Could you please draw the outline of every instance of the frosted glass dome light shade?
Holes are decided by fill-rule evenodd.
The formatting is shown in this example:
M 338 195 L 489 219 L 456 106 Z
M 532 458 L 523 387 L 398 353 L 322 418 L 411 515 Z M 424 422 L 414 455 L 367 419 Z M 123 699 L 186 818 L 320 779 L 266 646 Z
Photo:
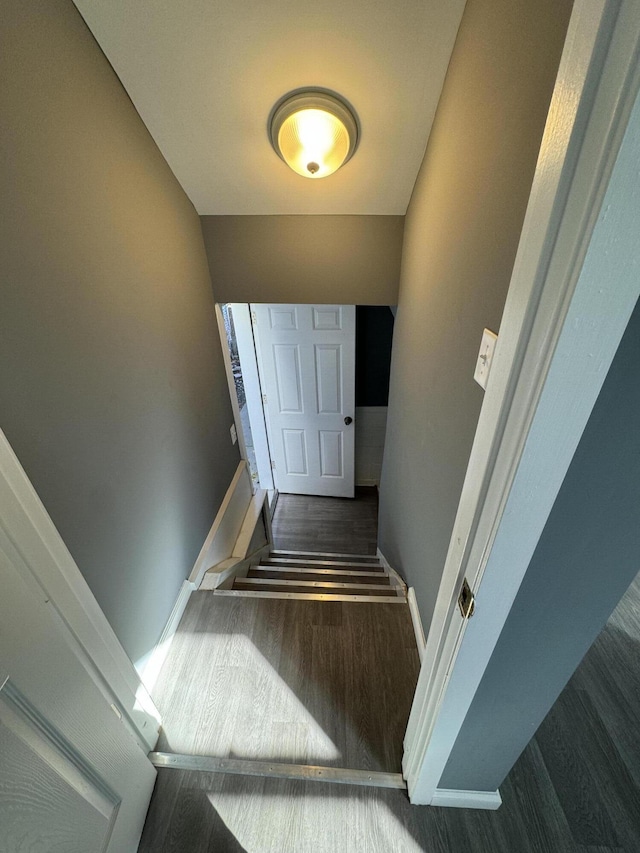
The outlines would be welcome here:
M 298 175 L 315 179 L 326 177 L 339 169 L 354 153 L 358 140 L 358 125 L 353 113 L 346 103 L 331 94 L 321 91 L 307 91 L 287 96 L 274 109 L 270 122 L 270 138 L 275 151 Z

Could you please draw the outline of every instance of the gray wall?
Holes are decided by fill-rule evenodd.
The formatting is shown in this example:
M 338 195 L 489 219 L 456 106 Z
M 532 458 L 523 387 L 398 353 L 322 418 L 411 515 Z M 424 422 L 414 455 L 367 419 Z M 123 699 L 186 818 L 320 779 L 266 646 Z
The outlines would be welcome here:
M 484 326 L 498 332 L 540 143 L 572 4 L 567 0 L 468 0 L 424 159 L 406 217 L 398 309 L 394 332 L 389 409 L 380 499 L 379 542 L 382 552 L 415 589 L 425 628 L 429 627 L 484 392 L 472 379 Z
M 201 216 L 201 222 L 212 278 L 216 285 L 216 299 L 220 301 L 252 302 L 315 302 L 370 305 L 396 304 L 397 300 L 404 216 L 323 215 L 255 216 Z
M 232 418 L 214 315 L 214 305 L 199 219 L 152 140 L 118 80 L 70 0 L 3 0 L 0 51 L 0 105 L 3 166 L 0 175 L 1 230 L 0 391 L 2 427 L 120 640 L 135 662 L 156 642 L 182 582 L 191 569 L 239 460 L 228 433 Z
M 521 753 L 640 568 L 640 303 L 631 319 L 533 557 L 524 580 L 444 772 L 439 787 L 472 790 L 496 790 Z

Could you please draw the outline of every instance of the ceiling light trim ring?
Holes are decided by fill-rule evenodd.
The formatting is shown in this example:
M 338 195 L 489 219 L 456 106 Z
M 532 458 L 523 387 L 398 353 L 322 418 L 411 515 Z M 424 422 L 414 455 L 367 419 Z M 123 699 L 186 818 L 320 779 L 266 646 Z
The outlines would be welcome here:
M 268 126 L 268 133 L 273 148 L 280 158 L 295 171 L 294 167 L 288 162 L 280 148 L 279 135 L 282 128 L 286 121 L 297 113 L 306 110 L 319 110 L 325 112 L 334 117 L 343 124 L 348 136 L 349 143 L 345 158 L 335 171 L 345 165 L 351 158 L 357 149 L 360 139 L 360 126 L 355 112 L 345 99 L 329 90 L 316 88 L 306 88 L 296 90 L 287 94 L 276 103 L 270 114 Z M 312 174 L 304 177 L 316 177 Z

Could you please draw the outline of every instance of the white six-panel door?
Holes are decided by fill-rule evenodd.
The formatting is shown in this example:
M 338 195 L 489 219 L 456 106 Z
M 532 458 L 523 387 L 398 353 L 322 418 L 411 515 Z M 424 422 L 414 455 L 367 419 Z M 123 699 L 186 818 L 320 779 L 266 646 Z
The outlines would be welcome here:
M 355 305 L 252 304 L 251 308 L 264 403 L 269 433 L 271 455 L 274 465 L 274 482 L 279 492 L 342 497 L 354 497 L 355 441 Z

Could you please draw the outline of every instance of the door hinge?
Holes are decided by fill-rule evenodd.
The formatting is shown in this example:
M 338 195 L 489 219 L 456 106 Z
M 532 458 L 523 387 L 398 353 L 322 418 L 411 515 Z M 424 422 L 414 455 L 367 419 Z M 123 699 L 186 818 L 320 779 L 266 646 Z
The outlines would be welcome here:
M 275 461 L 272 460 L 271 463 L 271 468 L 274 469 L 276 468 L 276 464 Z
M 458 598 L 458 603 L 463 619 L 469 619 L 473 616 L 475 609 L 475 598 L 473 594 L 466 578 L 465 577 L 461 591 Z
M 250 313 L 252 325 L 257 325 L 257 317 L 255 312 L 253 311 L 250 312 Z
M 262 395 L 262 400 L 263 404 L 267 404 L 267 395 L 265 394 Z

